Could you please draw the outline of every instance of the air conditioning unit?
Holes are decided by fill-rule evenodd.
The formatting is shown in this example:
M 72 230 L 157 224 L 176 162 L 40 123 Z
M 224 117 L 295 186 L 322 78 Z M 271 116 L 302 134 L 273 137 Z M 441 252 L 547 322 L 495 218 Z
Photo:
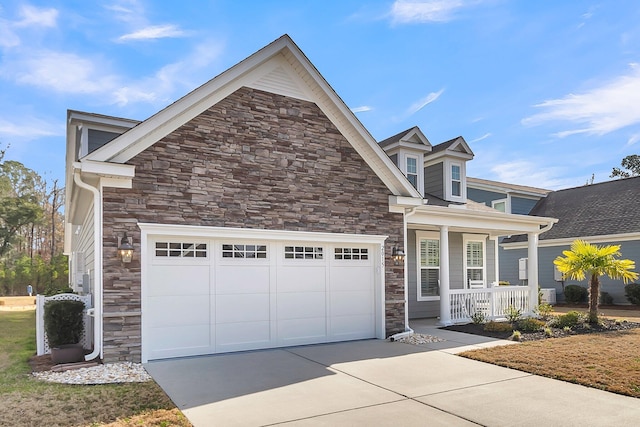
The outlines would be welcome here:
M 540 290 L 541 294 L 541 302 L 553 305 L 556 304 L 556 289 L 554 288 L 544 288 Z
M 519 280 L 527 280 L 528 278 L 528 258 L 520 258 L 518 263 L 519 267 Z

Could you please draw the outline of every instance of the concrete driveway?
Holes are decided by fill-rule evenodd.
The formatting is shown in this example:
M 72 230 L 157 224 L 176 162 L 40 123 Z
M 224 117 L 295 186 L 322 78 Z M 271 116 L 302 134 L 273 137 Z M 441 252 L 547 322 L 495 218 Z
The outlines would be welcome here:
M 418 346 L 377 340 L 371 340 L 227 354 L 151 362 L 144 366 L 195 426 L 233 426 L 296 425 L 457 426 L 474 425 L 499 426 L 598 426 L 636 426 L 640 415 L 639 400 L 466 359 L 454 354 L 462 350 L 504 343 L 471 335 L 437 330 L 425 324 L 421 332 L 442 336 L 446 341 Z M 411 324 L 419 330 L 421 325 Z

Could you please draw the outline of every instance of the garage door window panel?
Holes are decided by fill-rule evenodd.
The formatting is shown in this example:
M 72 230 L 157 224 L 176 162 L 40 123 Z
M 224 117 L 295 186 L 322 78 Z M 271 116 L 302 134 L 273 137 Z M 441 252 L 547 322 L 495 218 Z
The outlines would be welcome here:
M 290 260 L 320 260 L 324 259 L 323 247 L 309 246 L 285 246 L 284 251 L 284 255 L 285 259 Z
M 222 258 L 247 259 L 267 259 L 267 246 L 264 244 L 232 244 L 228 243 L 226 244 L 222 244 Z
M 355 261 L 367 261 L 369 258 L 369 252 L 367 248 L 354 248 L 342 247 L 334 248 L 334 260 Z
M 207 243 L 182 242 L 155 242 L 155 256 L 165 258 L 208 258 Z

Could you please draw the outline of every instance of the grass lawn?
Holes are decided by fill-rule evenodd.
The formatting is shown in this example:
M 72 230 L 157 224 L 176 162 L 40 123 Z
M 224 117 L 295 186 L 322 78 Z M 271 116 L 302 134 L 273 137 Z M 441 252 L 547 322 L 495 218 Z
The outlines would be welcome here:
M 13 312 L 0 312 L 0 400 L 2 404 L 0 412 L 0 425 L 5 426 L 174 426 L 192 426 L 155 382 L 83 386 L 48 383 L 35 380 L 31 375 L 28 359 L 35 354 L 35 311 Z
M 640 399 L 640 328 L 631 330 L 579 335 L 562 338 L 553 338 L 540 341 L 526 342 L 518 345 L 504 346 L 466 352 L 459 354 L 464 357 L 511 368 L 538 375 L 557 379 L 634 397 Z

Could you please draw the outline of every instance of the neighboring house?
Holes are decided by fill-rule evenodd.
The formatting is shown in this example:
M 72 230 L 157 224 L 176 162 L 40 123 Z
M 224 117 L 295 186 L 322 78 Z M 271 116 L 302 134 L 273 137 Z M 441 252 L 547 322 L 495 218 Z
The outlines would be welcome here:
M 542 288 L 556 288 L 558 298 L 562 298 L 563 280 L 552 261 L 565 250 L 569 250 L 572 242 L 578 238 L 597 245 L 620 244 L 622 257 L 636 261 L 636 266 L 640 265 L 640 177 L 633 177 L 550 192 L 546 197 L 540 200 L 530 212 L 531 216 L 549 216 L 560 219 L 558 223 L 548 232 L 540 236 L 539 247 L 539 283 Z M 508 280 L 514 283 L 522 283 L 518 276 L 518 267 L 520 258 L 526 258 L 527 236 L 521 235 L 513 235 L 502 243 L 504 257 L 501 258 L 501 280 Z M 601 278 L 601 291 L 609 293 L 617 304 L 627 304 L 622 281 L 614 281 L 605 276 Z M 586 287 L 587 281 L 578 284 Z M 578 282 L 570 280 L 563 284 Z
M 467 194 L 469 199 L 486 205 L 502 212 L 525 215 L 528 214 L 538 201 L 547 195 L 551 190 L 494 181 L 470 177 L 467 177 Z
M 143 122 L 74 111 L 68 111 L 65 252 L 70 255 L 71 286 L 94 297 L 94 351 L 86 358 L 100 357 L 107 362 L 122 360 L 134 361 L 366 338 L 383 338 L 410 330 L 408 317 L 440 316 L 443 323 L 468 319 L 472 310 L 482 309 L 499 316 L 504 308 L 498 302 L 516 300 L 529 313 L 536 303 L 537 287 L 514 287 L 499 291 L 489 286 L 497 279 L 495 256 L 498 236 L 525 233 L 531 237 L 527 255 L 535 260 L 538 236 L 555 223 L 555 219 L 506 214 L 466 200 L 466 164 L 474 155 L 461 137 L 433 147 L 417 127 L 378 144 L 289 37 L 285 35 Z M 124 246 L 134 247 L 131 259 L 117 255 Z M 529 269 L 531 283 L 537 283 L 537 268 Z

